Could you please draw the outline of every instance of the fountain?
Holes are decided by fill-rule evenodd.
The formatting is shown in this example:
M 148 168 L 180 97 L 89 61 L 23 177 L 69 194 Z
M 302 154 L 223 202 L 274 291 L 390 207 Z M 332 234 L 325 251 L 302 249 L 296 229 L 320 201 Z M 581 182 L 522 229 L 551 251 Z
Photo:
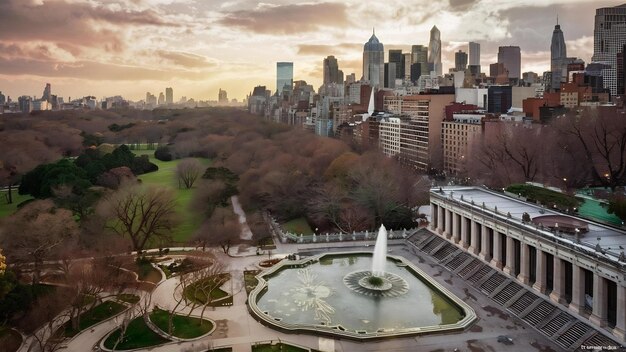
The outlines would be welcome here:
M 456 331 L 461 331 L 468 327 L 476 318 L 474 310 L 404 258 L 387 254 L 387 230 L 381 225 L 373 252 L 353 252 L 327 253 L 295 261 L 283 261 L 257 276 L 259 284 L 249 295 L 249 311 L 261 322 L 285 332 L 321 334 L 362 340 Z

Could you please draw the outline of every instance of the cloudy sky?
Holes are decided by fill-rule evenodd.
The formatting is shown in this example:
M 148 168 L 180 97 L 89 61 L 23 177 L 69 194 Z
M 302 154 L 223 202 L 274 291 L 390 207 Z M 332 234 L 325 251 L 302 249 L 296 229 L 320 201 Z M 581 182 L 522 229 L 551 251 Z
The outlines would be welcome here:
M 228 91 L 229 97 L 241 100 L 258 83 L 275 89 L 275 61 L 294 61 L 295 79 L 303 79 L 317 87 L 321 84 L 322 59 L 328 55 L 335 55 L 343 72 L 361 76 L 362 45 L 369 39 L 373 26 L 386 51 L 395 48 L 408 50 L 412 44 L 428 45 L 429 31 L 434 24 L 440 29 L 443 43 L 444 71 L 453 65 L 454 52 L 460 49 L 467 51 L 467 41 L 476 41 L 481 44 L 483 68 L 496 61 L 498 45 L 519 45 L 522 50 L 522 70 L 541 73 L 549 68 L 549 50 L 551 35 L 557 16 L 564 32 L 569 56 L 577 56 L 589 63 L 593 49 L 594 8 L 619 5 L 626 0 L 393 0 L 378 1 L 344 0 L 335 2 L 271 0 L 262 3 L 242 0 L 0 0 L 0 91 L 15 98 L 20 95 L 41 95 L 46 82 L 52 83 L 53 93 L 66 98 L 90 95 L 101 97 L 120 94 L 131 100 L 143 99 L 147 90 L 157 95 L 171 85 L 176 101 L 182 96 L 216 100 L 219 87 Z

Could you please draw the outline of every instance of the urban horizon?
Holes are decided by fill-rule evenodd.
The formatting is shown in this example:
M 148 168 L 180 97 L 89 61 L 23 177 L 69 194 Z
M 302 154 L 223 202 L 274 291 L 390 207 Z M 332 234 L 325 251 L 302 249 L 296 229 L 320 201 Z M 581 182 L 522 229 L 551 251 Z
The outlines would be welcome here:
M 182 5 L 159 1 L 144 1 L 124 10 L 124 0 L 116 6 L 100 4 L 90 6 L 74 2 L 74 11 L 106 10 L 111 17 L 127 12 L 129 18 L 115 21 L 105 16 L 94 18 L 96 22 L 113 24 L 116 30 L 109 33 L 112 44 L 104 45 L 106 54 L 97 60 L 93 55 L 98 51 L 92 43 L 67 43 L 73 40 L 68 28 L 73 25 L 91 28 L 87 35 L 103 34 L 103 30 L 92 24 L 77 22 L 58 27 L 58 38 L 51 38 L 46 34 L 31 33 L 23 26 L 9 27 L 16 18 L 25 18 L 25 12 L 17 9 L 12 0 L 0 6 L 0 19 L 7 19 L 0 28 L 15 36 L 0 37 L 0 43 L 7 51 L 0 55 L 0 91 L 14 99 L 23 95 L 38 96 L 45 83 L 52 83 L 55 94 L 64 97 L 95 96 L 99 98 L 120 95 L 129 100 L 136 101 L 144 100 L 147 92 L 157 95 L 167 87 L 174 87 L 176 102 L 183 96 L 200 100 L 217 100 L 219 88 L 227 91 L 230 99 L 241 101 L 250 93 L 250 82 L 267 85 L 275 92 L 274 79 L 276 61 L 294 62 L 294 80 L 303 80 L 317 88 L 322 84 L 322 60 L 329 55 L 335 56 L 344 74 L 354 73 L 358 80 L 362 74 L 362 46 L 371 35 L 372 27 L 385 47 L 385 62 L 390 50 L 400 49 L 409 53 L 412 45 L 428 45 L 428 32 L 434 24 L 441 30 L 444 73 L 454 66 L 454 54 L 459 50 L 466 51 L 469 40 L 481 44 L 481 63 L 485 68 L 497 61 L 498 46 L 520 46 L 522 54 L 522 72 L 534 72 L 539 75 L 550 70 L 550 36 L 557 19 L 563 30 L 569 55 L 590 62 L 593 49 L 593 16 L 595 8 L 619 5 L 619 1 L 556 1 L 525 6 L 515 2 L 491 7 L 488 13 L 482 1 L 451 1 L 448 6 L 421 5 L 428 7 L 430 16 L 415 18 L 408 7 L 400 7 L 395 15 L 382 11 L 377 17 L 359 6 L 347 15 L 345 6 L 331 3 L 264 6 L 243 5 L 244 10 L 235 11 L 226 3 L 222 4 L 222 17 L 211 18 L 210 22 L 216 26 L 227 26 L 230 31 L 259 39 L 259 45 L 245 48 L 254 53 L 255 63 L 233 58 L 236 50 L 242 50 L 249 39 L 231 37 L 227 42 L 214 43 L 225 50 L 211 50 L 211 43 L 202 43 L 202 31 L 177 22 L 166 11 L 179 11 L 177 15 L 182 17 L 189 9 Z M 179 50 L 170 42 L 162 49 L 165 38 L 147 30 L 155 27 L 195 41 L 191 51 L 186 48 Z M 124 43 L 123 29 L 142 34 L 158 44 L 151 46 L 142 41 L 141 46 L 148 48 L 140 52 Z M 280 29 L 266 27 L 280 16 L 288 16 L 291 28 Z M 36 2 L 27 7 L 34 13 L 45 10 L 48 2 Z M 361 11 L 368 20 L 368 27 L 351 16 Z M 258 50 L 263 42 L 271 42 L 269 50 Z M 333 18 L 324 18 L 324 13 L 335 13 Z M 488 24 L 494 25 L 489 31 L 482 27 Z M 152 61 L 147 58 L 150 54 L 157 55 Z M 32 40 L 25 43 L 12 38 Z M 135 59 L 128 59 L 129 54 L 137 55 Z M 181 33 L 181 27 L 187 27 L 185 33 Z M 117 88 L 108 88 L 112 83 Z

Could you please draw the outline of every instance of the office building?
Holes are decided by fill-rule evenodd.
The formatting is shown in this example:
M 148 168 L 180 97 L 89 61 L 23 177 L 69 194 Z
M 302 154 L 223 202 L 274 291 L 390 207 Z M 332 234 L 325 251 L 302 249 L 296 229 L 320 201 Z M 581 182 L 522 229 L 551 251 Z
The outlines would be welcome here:
M 562 82 L 568 78 L 563 76 L 563 70 L 566 66 L 565 60 L 567 56 L 566 50 L 566 46 L 563 33 L 557 19 L 557 23 L 553 31 L 551 43 L 551 69 L 552 75 L 550 88 L 553 90 L 559 89 Z
M 591 61 L 604 64 L 609 66 L 602 70 L 602 74 L 604 82 L 604 87 L 610 89 L 611 95 L 617 95 L 617 55 L 622 49 L 624 44 L 626 44 L 626 4 L 614 7 L 600 8 L 596 10 L 594 32 L 594 52 Z
M 467 67 L 468 61 L 468 54 L 460 50 L 459 51 L 455 53 L 455 70 L 458 71 L 465 71 Z
M 491 86 L 488 88 L 487 101 L 488 102 L 487 111 L 490 113 L 504 114 L 508 112 L 512 105 L 512 87 L 507 85 L 508 86 Z
M 443 167 L 445 172 L 449 175 L 458 175 L 467 167 L 466 162 L 470 161 L 471 150 L 475 142 L 482 136 L 482 120 L 485 115 L 475 113 L 471 114 L 467 113 L 461 113 L 459 114 L 454 114 L 452 120 L 442 121 L 442 128 L 443 158 Z
M 440 32 L 436 26 L 433 26 L 430 32 L 429 52 L 428 61 L 430 67 L 429 68 L 430 71 L 434 71 L 436 76 L 442 76 L 442 72 L 443 70 L 442 66 L 441 49 L 441 36 Z
M 388 61 L 390 64 L 393 63 L 395 67 L 395 78 L 401 79 L 404 78 L 404 70 L 403 57 L 402 50 L 398 50 L 392 49 L 388 51 Z
M 385 81 L 384 74 L 384 46 L 378 39 L 373 31 L 373 33 L 368 42 L 364 44 L 363 59 L 363 80 L 371 82 L 369 83 L 374 87 L 382 87 Z
M 165 103 L 165 96 L 162 91 L 159 95 L 158 100 L 158 105 L 164 105 Z
M 481 65 L 480 60 L 480 44 L 475 42 L 469 42 L 469 65 L 475 66 L 479 66 Z
M 420 74 L 413 80 L 414 82 L 418 80 L 420 75 L 429 75 L 428 54 L 428 48 L 422 45 L 412 45 L 411 53 L 412 57 L 412 64 L 420 64 L 419 71 L 414 71 Z
M 41 99 L 42 100 L 49 102 L 50 102 L 52 97 L 51 92 L 51 84 L 47 82 Z
M 2 105 L 6 103 L 6 99 L 5 94 L 4 96 L 0 90 L 0 105 Z
M 498 53 L 498 63 L 502 63 L 508 72 L 508 78 L 521 79 L 521 52 L 519 46 L 500 46 Z
M 277 80 L 276 91 L 279 96 L 285 91 L 291 92 L 293 88 L 293 62 L 277 62 Z
M 402 79 L 407 81 L 410 80 L 411 72 L 412 58 L 412 54 L 410 53 L 404 53 L 403 56 L 403 75 Z
M 218 92 L 218 101 L 220 104 L 224 104 L 228 103 L 227 91 L 223 90 L 220 88 Z
M 387 88 L 395 88 L 395 81 L 397 72 L 396 67 L 396 63 L 394 62 L 387 62 L 389 63 L 384 63 L 384 87 Z
M 323 61 L 323 84 L 325 85 L 333 83 L 339 84 L 343 84 L 343 72 L 339 68 L 337 59 L 333 56 L 327 56 Z
M 165 89 L 166 103 L 167 105 L 173 104 L 173 88 L 169 87 Z

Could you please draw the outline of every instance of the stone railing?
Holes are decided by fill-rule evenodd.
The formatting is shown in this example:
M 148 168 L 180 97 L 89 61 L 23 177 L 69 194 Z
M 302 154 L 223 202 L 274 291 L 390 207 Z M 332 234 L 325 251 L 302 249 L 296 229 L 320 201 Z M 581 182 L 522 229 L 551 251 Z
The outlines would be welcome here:
M 331 242 L 360 241 L 369 241 L 377 239 L 377 231 L 367 231 L 347 233 L 325 233 L 305 235 L 303 234 L 298 234 L 283 230 L 279 223 L 274 219 L 270 217 L 269 222 L 272 230 L 280 239 L 282 243 L 308 243 Z M 408 237 L 412 233 L 418 229 L 416 228 L 412 229 L 394 230 L 388 230 L 388 239 L 400 239 Z

